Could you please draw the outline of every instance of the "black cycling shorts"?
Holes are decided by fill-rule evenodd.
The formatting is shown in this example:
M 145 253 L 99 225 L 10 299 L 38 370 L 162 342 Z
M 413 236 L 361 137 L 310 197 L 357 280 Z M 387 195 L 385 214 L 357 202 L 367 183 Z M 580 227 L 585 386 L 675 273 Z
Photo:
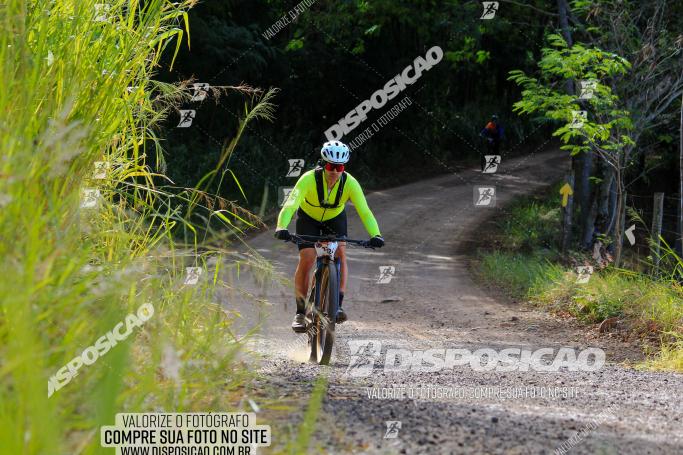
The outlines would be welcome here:
M 296 234 L 301 235 L 319 236 L 324 235 L 335 235 L 339 237 L 347 235 L 347 223 L 346 210 L 343 210 L 340 214 L 333 218 L 322 222 L 315 219 L 306 214 L 300 207 L 297 211 L 296 228 Z M 298 244 L 298 249 L 313 248 L 313 243 Z

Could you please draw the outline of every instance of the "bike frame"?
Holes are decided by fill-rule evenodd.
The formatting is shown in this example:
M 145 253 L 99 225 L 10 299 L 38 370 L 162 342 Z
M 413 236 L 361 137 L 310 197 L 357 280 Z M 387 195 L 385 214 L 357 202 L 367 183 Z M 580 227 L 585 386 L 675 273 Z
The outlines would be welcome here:
M 330 361 L 334 339 L 335 326 L 339 303 L 339 289 L 341 277 L 341 268 L 340 259 L 335 256 L 340 241 L 355 244 L 360 246 L 369 247 L 368 241 L 350 240 L 345 238 L 293 235 L 291 241 L 295 243 L 312 243 L 317 255 L 315 268 L 313 272 L 314 283 L 307 292 L 306 325 L 306 331 L 308 335 L 311 349 L 310 361 L 326 365 Z M 323 273 L 334 267 L 334 279 L 328 279 L 326 289 L 322 290 Z M 323 297 L 326 297 L 326 308 L 322 308 Z M 305 236 L 313 240 L 306 240 Z M 323 296 L 323 290 L 327 295 Z M 311 331 L 312 326 L 315 330 Z
M 320 311 L 319 305 L 321 300 L 320 290 L 321 284 L 321 276 L 323 269 L 330 261 L 334 261 L 335 265 L 337 280 L 337 287 L 336 292 L 339 293 L 339 288 L 341 276 L 340 263 L 340 258 L 335 256 L 338 245 L 339 244 L 335 240 L 335 242 L 316 243 L 314 246 L 317 254 L 315 271 L 313 273 L 315 281 L 315 286 L 314 311 Z M 338 300 L 331 303 L 334 305 L 331 309 L 329 317 L 335 317 L 338 310 Z

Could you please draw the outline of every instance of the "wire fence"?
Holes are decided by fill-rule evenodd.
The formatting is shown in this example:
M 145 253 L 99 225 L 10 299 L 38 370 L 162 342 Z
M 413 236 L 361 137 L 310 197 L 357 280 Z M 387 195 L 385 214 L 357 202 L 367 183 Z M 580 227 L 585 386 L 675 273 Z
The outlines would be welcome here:
M 680 241 L 679 214 L 679 194 L 674 194 L 670 195 L 664 194 L 661 215 L 662 220 L 661 227 L 661 234 L 664 238 L 673 242 Z M 643 227 L 651 231 L 655 215 L 655 193 L 651 195 L 643 195 L 627 194 L 626 199 L 626 206 L 634 210 L 640 217 L 645 225 Z M 651 236 L 656 234 L 650 232 Z

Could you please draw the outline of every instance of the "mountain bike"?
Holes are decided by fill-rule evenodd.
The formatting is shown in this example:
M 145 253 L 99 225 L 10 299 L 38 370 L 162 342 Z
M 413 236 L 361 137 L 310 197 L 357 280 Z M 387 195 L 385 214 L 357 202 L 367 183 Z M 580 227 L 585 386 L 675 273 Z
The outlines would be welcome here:
M 292 234 L 290 241 L 296 244 L 312 244 L 315 249 L 317 256 L 313 277 L 307 293 L 306 311 L 305 315 L 306 325 L 306 333 L 309 339 L 310 354 L 309 361 L 328 366 L 332 353 L 335 334 L 335 324 L 338 307 L 340 276 L 340 260 L 334 256 L 340 241 L 368 248 L 372 248 L 367 240 L 354 240 L 343 237 L 329 236 L 313 236 Z

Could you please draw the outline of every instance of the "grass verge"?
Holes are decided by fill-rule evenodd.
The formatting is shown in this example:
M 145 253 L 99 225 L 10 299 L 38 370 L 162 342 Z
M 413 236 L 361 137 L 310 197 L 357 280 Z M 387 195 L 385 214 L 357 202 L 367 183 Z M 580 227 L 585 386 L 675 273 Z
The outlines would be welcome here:
M 225 231 L 233 234 L 256 222 L 238 207 L 195 189 L 174 188 L 160 172 L 164 164 L 161 140 L 156 134 L 165 119 L 192 96 L 186 84 L 163 84 L 153 80 L 163 49 L 175 50 L 189 39 L 186 13 L 197 1 L 114 0 L 105 5 L 99 0 L 7 0 L 0 8 L 0 71 L 5 90 L 0 91 L 0 108 L 5 114 L 0 125 L 0 268 L 0 445 L 3 454 L 88 454 L 113 452 L 100 446 L 100 425 L 113 425 L 116 412 L 200 412 L 235 410 L 247 394 L 250 374 L 238 357 L 245 339 L 230 330 L 239 314 L 226 310 L 216 298 L 217 287 L 229 285 L 220 279 L 233 268 L 238 273 L 240 263 L 221 249 L 206 247 L 189 218 L 189 206 L 205 218 L 222 220 Z M 244 122 L 254 117 L 252 109 L 247 111 Z M 193 280 L 186 266 L 198 273 Z
M 501 288 L 514 297 L 561 314 L 574 317 L 588 324 L 601 323 L 606 320 L 631 335 L 661 343 L 659 352 L 653 353 L 643 367 L 661 370 L 683 371 L 683 288 L 674 278 L 672 274 L 667 277 L 657 277 L 609 266 L 601 268 L 586 254 L 574 251 L 565 257 L 559 253 L 557 233 L 561 232 L 558 187 L 546 192 L 546 196 L 517 198 L 507 209 L 507 216 L 497 223 L 488 243 L 494 247 L 479 251 L 478 273 L 483 280 Z M 577 283 L 578 275 L 575 268 L 579 265 L 593 265 L 595 270 L 587 283 Z M 680 264 L 680 259 L 669 249 L 667 255 L 675 259 L 669 263 Z

